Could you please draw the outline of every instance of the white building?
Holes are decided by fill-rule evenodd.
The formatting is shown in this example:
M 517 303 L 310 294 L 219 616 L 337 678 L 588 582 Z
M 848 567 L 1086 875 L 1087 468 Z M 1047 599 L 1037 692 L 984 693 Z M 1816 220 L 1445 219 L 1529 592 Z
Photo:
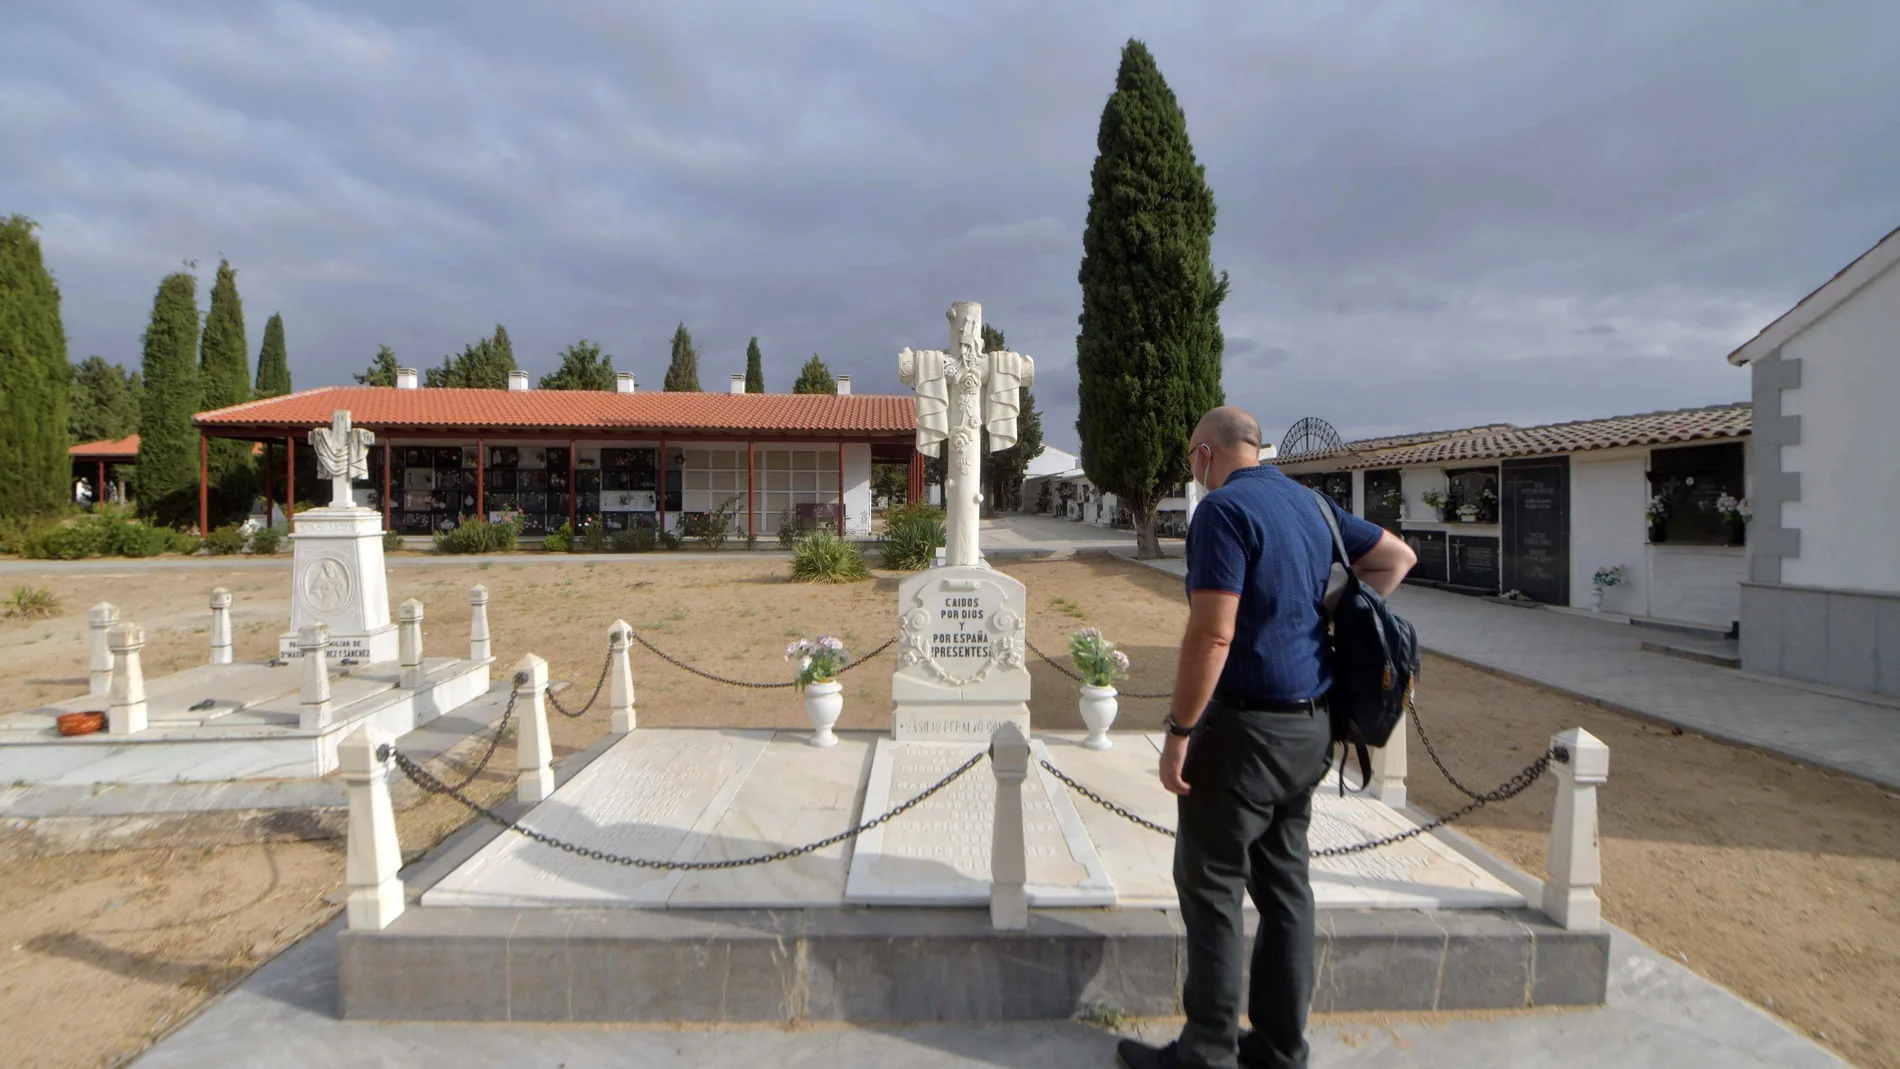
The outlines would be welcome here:
M 1332 496 L 1342 507 L 1402 535 L 1420 557 L 1409 581 L 1483 593 L 1517 590 L 1539 602 L 1581 608 L 1595 608 L 1594 574 L 1621 565 L 1622 581 L 1605 592 L 1602 610 L 1635 618 L 1731 630 L 1740 616 L 1741 581 L 1746 569 L 1743 528 L 1725 522 L 1715 503 L 1725 494 L 1740 499 L 1746 494 L 1750 405 L 1737 404 L 1526 428 L 1498 425 L 1359 441 L 1331 451 L 1279 459 L 1283 472 Z M 1651 525 L 1646 508 L 1656 495 L 1670 503 L 1663 522 Z
M 1894 416 L 1900 386 L 1900 231 L 1894 231 L 1734 352 L 1728 361 L 1750 368 L 1757 425 L 1753 445 L 1753 521 L 1741 602 L 1741 654 L 1744 670 L 1900 697 L 1900 552 L 1894 531 L 1900 518 L 1900 422 Z

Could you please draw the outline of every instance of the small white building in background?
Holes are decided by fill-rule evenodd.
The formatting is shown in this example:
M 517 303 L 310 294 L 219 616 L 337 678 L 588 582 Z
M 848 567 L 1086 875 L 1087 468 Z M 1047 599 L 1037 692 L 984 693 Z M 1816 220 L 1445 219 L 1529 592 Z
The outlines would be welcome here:
M 1900 385 L 1900 229 L 1896 229 L 1728 357 L 1730 363 L 1750 368 L 1756 420 L 1752 459 L 1754 520 L 1750 531 L 1746 580 L 1741 587 L 1741 657 L 1744 670 L 1900 697 L 1900 489 L 1900 421 L 1895 418 Z
M 1730 631 L 1741 617 L 1741 583 L 1746 570 L 1745 530 L 1724 522 L 1715 506 L 1722 496 L 1746 497 L 1750 406 L 1744 403 L 1524 428 L 1500 425 L 1351 442 L 1336 450 L 1279 459 L 1278 465 L 1290 476 L 1331 496 L 1342 508 L 1395 531 L 1418 553 L 1420 561 L 1407 581 L 1478 593 L 1520 592 L 1538 602 L 1576 608 L 1596 608 L 1594 574 L 1621 565 L 1621 582 L 1605 591 L 1601 610 L 1634 618 Z M 1653 526 L 1645 513 L 1652 496 L 1670 501 L 1668 518 Z M 1443 511 L 1425 503 L 1427 494 L 1445 496 Z

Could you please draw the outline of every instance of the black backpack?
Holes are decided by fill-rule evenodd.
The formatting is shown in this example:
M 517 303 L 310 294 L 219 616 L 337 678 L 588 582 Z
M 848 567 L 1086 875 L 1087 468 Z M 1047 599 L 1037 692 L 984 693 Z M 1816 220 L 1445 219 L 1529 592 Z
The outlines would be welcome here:
M 1361 584 L 1347 554 L 1330 499 L 1314 491 L 1333 540 L 1333 559 L 1344 571 L 1344 583 L 1335 593 L 1329 578 L 1327 597 L 1328 631 L 1331 644 L 1333 683 L 1327 694 L 1333 742 L 1341 747 L 1340 790 L 1344 794 L 1344 764 L 1349 750 L 1357 753 L 1362 788 L 1370 782 L 1371 764 L 1369 749 L 1386 745 L 1412 702 L 1420 664 L 1415 627 L 1392 611 L 1380 593 Z

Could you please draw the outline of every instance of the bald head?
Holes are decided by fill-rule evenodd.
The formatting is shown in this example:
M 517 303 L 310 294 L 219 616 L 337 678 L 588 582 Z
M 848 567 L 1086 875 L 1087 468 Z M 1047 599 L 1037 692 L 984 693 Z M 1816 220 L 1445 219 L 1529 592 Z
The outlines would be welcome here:
M 1256 460 L 1261 444 L 1261 431 L 1257 420 L 1245 410 L 1234 406 L 1223 406 L 1211 410 L 1201 419 L 1193 434 L 1192 444 L 1197 445 L 1203 443 L 1246 460 Z

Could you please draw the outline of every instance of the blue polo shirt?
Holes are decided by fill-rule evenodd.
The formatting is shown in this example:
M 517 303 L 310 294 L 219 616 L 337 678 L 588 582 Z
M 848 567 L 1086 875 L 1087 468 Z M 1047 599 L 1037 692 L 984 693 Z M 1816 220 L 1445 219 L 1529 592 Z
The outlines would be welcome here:
M 1332 541 L 1316 494 L 1269 464 L 1236 470 L 1219 489 L 1208 494 L 1194 511 L 1187 539 L 1187 591 L 1219 591 L 1239 596 L 1235 635 L 1216 693 L 1226 699 L 1299 700 L 1323 696 L 1332 684 L 1322 604 L 1332 561 Z M 1328 499 L 1324 505 L 1335 510 L 1348 556 L 1357 561 L 1380 541 L 1382 528 L 1344 512 Z

